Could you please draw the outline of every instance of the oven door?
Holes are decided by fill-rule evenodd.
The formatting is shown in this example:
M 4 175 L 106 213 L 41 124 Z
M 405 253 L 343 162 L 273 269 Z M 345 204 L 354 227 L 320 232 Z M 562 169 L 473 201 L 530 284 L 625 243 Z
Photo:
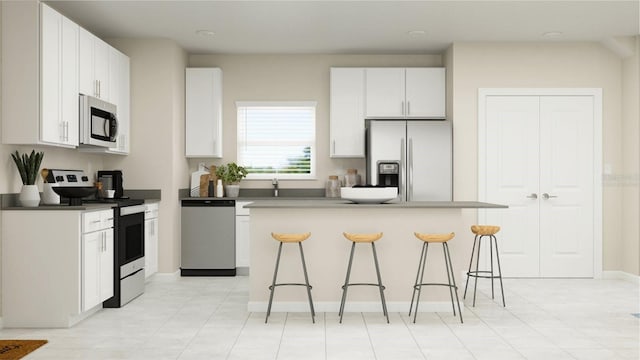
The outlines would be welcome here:
M 139 264 L 144 264 L 144 236 L 145 232 L 144 225 L 144 219 L 145 205 L 138 205 L 134 206 L 120 207 L 120 215 L 118 218 L 118 264 L 122 269 L 129 268 L 125 265 L 132 263 Z M 131 274 L 121 272 L 120 278 L 124 278 Z M 137 265 L 134 269 L 130 269 L 134 272 L 140 269 Z

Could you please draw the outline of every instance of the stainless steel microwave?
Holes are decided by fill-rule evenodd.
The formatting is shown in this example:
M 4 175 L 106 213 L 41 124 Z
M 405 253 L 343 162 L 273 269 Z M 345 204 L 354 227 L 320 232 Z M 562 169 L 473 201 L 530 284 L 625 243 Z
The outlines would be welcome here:
M 118 123 L 116 115 L 116 105 L 109 103 L 97 98 L 85 95 L 80 95 L 80 145 L 88 146 L 111 147 L 115 147 L 118 131 Z

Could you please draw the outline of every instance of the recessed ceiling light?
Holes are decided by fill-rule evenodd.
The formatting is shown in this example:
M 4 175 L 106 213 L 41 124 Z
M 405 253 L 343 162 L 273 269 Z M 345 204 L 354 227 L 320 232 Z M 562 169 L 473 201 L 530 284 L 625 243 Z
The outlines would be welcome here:
M 407 34 L 411 36 L 422 36 L 426 35 L 426 31 L 422 30 L 412 30 L 407 32 Z
M 209 36 L 207 37 L 215 36 L 215 32 L 210 30 L 197 30 L 196 33 L 197 34 L 201 36 Z
M 544 32 L 542 35 L 543 37 L 548 38 L 558 38 L 562 36 L 563 34 L 563 32 L 557 31 L 551 31 L 547 32 Z

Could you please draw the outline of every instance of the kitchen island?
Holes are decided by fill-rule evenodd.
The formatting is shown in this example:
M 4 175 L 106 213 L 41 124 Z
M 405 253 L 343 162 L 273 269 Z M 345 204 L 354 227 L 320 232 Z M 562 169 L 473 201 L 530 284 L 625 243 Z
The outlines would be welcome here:
M 354 204 L 343 199 L 323 200 L 259 200 L 245 206 L 251 210 L 250 230 L 251 236 L 250 290 L 249 311 L 266 311 L 278 243 L 269 236 L 271 232 L 297 233 L 311 232 L 311 237 L 303 243 L 316 312 L 338 312 L 341 295 L 341 287 L 344 281 L 351 243 L 343 237 L 342 232 L 361 233 L 383 232 L 384 236 L 376 244 L 383 283 L 386 287 L 385 294 L 389 311 L 408 311 L 418 264 L 422 242 L 414 237 L 413 232 L 447 233 L 455 232 L 456 236 L 449 244 L 460 296 L 464 288 L 464 279 L 461 275 L 466 272 L 473 242 L 470 226 L 477 223 L 477 209 L 495 209 L 489 211 L 500 211 L 507 206 L 472 201 L 438 202 L 406 202 L 375 204 Z M 274 298 L 273 311 L 308 311 L 308 304 L 304 287 L 279 287 Z M 350 290 L 345 311 L 381 311 L 378 289 L 374 287 L 358 287 Z M 303 278 L 297 246 L 284 245 L 277 282 L 302 282 Z M 367 244 L 356 246 L 351 279 L 355 282 L 371 282 L 375 280 L 371 247 Z M 432 288 L 424 289 L 419 311 L 451 311 L 448 289 Z M 447 282 L 441 246 L 434 246 L 430 248 L 425 278 L 432 282 Z

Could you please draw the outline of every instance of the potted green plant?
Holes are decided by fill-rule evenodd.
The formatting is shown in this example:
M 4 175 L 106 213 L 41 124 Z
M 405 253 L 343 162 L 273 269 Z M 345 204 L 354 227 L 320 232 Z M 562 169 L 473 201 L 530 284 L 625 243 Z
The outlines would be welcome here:
M 248 172 L 244 167 L 238 166 L 234 161 L 225 165 L 221 165 L 216 168 L 216 176 L 221 179 L 224 185 L 224 190 L 227 197 L 237 197 L 239 193 L 239 184 L 242 179 L 247 176 Z
M 35 184 L 40 168 L 44 153 L 40 152 L 36 153 L 33 149 L 30 155 L 24 154 L 21 155 L 18 151 L 11 155 L 16 165 L 23 184 L 18 200 L 21 205 L 27 207 L 38 207 L 40 200 L 40 195 L 37 187 Z

